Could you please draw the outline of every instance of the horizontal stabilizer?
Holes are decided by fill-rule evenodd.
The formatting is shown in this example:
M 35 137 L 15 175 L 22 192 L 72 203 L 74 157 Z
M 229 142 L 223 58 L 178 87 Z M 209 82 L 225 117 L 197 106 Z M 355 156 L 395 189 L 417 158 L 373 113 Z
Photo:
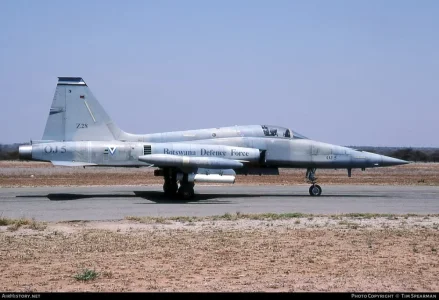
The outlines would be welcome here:
M 62 161 L 51 161 L 51 163 L 55 166 L 64 166 L 68 167 L 83 166 L 95 166 L 98 164 L 92 163 L 80 162 Z
M 190 167 L 199 168 L 222 169 L 232 169 L 239 168 L 243 167 L 243 163 L 235 160 L 215 157 L 197 157 L 183 156 L 164 154 L 152 154 L 150 155 L 145 155 L 138 157 L 139 161 L 145 162 L 154 165 L 158 167 Z

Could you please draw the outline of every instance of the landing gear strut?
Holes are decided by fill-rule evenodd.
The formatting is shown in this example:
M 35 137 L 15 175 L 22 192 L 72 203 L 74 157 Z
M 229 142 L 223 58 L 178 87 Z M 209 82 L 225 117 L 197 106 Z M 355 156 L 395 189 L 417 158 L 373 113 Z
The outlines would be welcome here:
M 176 178 L 176 173 L 169 169 L 164 169 L 164 183 L 163 188 L 165 195 L 169 196 L 173 196 L 176 195 L 178 188 L 178 186 Z
M 192 182 L 188 182 L 188 174 L 186 173 L 185 172 L 182 179 L 180 182 L 180 186 L 178 190 L 178 194 L 183 200 L 187 200 L 193 198 L 194 196 L 194 183 Z
M 189 174 L 185 173 L 180 181 L 180 186 L 178 186 L 177 179 L 177 175 L 176 171 L 169 168 L 163 170 L 164 183 L 163 188 L 164 192 L 166 196 L 174 197 L 178 195 L 182 200 L 188 200 L 194 197 L 194 183 L 188 181 L 188 175 Z
M 318 185 L 316 183 L 317 178 L 315 176 L 316 169 L 314 168 L 308 168 L 306 173 L 306 177 L 312 184 L 310 188 L 309 189 L 309 194 L 312 196 L 320 196 L 322 192 L 322 188 Z

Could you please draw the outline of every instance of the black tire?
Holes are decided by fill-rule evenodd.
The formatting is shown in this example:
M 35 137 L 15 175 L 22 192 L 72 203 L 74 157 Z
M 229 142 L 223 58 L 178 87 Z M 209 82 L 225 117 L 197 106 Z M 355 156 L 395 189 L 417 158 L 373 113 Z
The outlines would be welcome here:
M 167 195 L 175 195 L 177 193 L 178 187 L 177 183 L 172 184 L 166 184 L 166 182 L 163 186 L 164 193 Z
M 309 189 L 309 194 L 312 196 L 320 196 L 322 192 L 322 188 L 318 185 L 312 185 Z
M 194 191 L 193 186 L 189 185 L 186 185 L 182 186 L 178 189 L 178 193 L 181 199 L 184 200 L 189 200 L 193 198 L 194 196 Z

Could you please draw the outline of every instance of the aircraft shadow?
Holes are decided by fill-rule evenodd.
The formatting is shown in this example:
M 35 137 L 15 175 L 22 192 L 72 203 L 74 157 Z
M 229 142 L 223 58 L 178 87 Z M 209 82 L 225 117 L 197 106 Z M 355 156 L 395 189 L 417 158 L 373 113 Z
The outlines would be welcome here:
M 204 200 L 210 200 L 214 198 L 219 198 L 218 195 L 195 194 L 194 198 L 190 200 L 184 200 L 180 199 L 176 196 L 175 198 L 171 198 L 167 196 L 162 192 L 152 191 L 134 191 L 133 194 L 89 194 L 67 193 L 54 193 L 42 195 L 17 195 L 16 198 L 47 198 L 52 201 L 68 201 L 85 199 L 100 198 L 142 198 L 154 202 L 154 203 L 135 203 L 138 204 L 166 204 L 197 203 Z M 208 201 L 210 202 L 198 203 L 200 204 L 227 204 L 231 201 Z M 226 196 L 221 198 L 227 198 Z
M 129 193 L 125 194 L 89 194 L 67 193 L 54 193 L 43 195 L 17 195 L 16 198 L 47 198 L 52 201 L 65 201 L 98 198 L 142 198 L 155 203 L 135 203 L 138 204 L 180 204 L 184 203 L 205 204 L 224 204 L 231 203 L 231 201 L 219 201 L 199 202 L 202 201 L 217 199 L 238 198 L 259 198 L 263 197 L 282 198 L 298 198 L 309 197 L 310 201 L 321 198 L 386 198 L 386 195 L 351 195 L 347 194 L 343 195 L 322 195 L 318 197 L 314 197 L 304 194 L 247 194 L 243 193 L 225 194 L 195 194 L 194 198 L 190 200 L 180 200 L 177 195 L 175 198 L 171 198 L 160 191 L 133 191 L 134 194 Z
M 15 197 L 20 198 L 48 198 L 49 200 L 56 201 L 77 200 L 81 199 L 92 198 L 137 198 L 137 196 L 136 195 L 128 194 L 87 194 L 65 193 L 51 193 L 53 194 L 37 195 L 18 195 Z

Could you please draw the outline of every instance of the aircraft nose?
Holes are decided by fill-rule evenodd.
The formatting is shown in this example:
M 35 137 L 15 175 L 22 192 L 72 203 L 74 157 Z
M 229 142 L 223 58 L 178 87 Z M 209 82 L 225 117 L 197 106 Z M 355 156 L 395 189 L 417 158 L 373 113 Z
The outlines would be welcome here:
M 409 164 L 409 162 L 404 160 L 394 158 L 382 155 L 381 154 L 381 159 L 382 161 L 381 166 L 394 166 L 398 165 Z

